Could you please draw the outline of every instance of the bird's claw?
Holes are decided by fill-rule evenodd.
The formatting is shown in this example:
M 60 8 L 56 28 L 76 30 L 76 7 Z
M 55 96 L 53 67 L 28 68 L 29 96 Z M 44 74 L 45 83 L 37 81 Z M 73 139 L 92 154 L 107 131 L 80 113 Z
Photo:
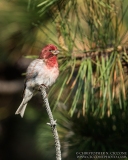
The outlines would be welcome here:
M 41 86 L 46 88 L 47 90 L 48 88 L 46 85 L 42 84 L 41 85 Z
M 46 87 L 44 88 L 47 89 L 49 88 L 43 84 L 39 85 L 38 86 L 38 91 L 40 91 L 42 87 Z

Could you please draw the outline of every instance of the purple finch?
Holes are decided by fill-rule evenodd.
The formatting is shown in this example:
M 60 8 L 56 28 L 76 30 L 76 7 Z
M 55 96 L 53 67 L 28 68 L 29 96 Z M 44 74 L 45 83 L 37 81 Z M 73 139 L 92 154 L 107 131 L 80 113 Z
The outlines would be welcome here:
M 27 69 L 26 76 L 26 81 L 25 86 L 23 99 L 19 107 L 15 113 L 16 114 L 20 114 L 22 118 L 24 115 L 24 113 L 28 102 L 32 97 L 36 90 L 39 90 L 39 86 L 42 85 L 46 86 L 47 87 L 51 86 L 56 80 L 59 74 L 58 64 L 57 59 L 57 55 L 59 52 L 56 46 L 50 44 L 46 46 L 42 49 L 42 50 L 41 54 L 40 54 L 38 59 L 36 59 L 30 63 L 30 64 Z

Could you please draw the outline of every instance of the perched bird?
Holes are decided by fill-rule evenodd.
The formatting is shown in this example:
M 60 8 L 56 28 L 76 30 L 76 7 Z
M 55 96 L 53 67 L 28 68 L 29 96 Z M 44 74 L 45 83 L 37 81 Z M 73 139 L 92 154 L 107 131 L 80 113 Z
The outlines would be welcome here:
M 59 52 L 56 46 L 50 44 L 46 46 L 42 49 L 42 50 L 40 54 L 38 59 L 33 60 L 30 64 L 27 69 L 26 75 L 26 79 L 24 92 L 23 99 L 19 107 L 15 113 L 16 114 L 20 114 L 22 118 L 24 115 L 24 113 L 28 102 L 32 97 L 36 90 L 39 90 L 39 86 L 42 85 L 46 86 L 47 87 L 51 86 L 56 80 L 59 74 L 58 63 L 57 59 L 57 55 Z

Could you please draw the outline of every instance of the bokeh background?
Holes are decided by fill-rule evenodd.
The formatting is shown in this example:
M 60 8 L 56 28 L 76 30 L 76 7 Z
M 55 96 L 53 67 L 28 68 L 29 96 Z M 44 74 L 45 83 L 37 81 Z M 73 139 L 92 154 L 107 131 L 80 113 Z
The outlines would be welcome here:
M 53 111 L 54 118 L 57 119 L 57 127 L 62 148 L 62 156 L 64 160 L 76 160 L 76 152 L 128 152 L 128 134 L 127 83 L 127 66 L 128 60 L 127 51 L 128 47 L 127 43 L 128 13 L 128 1 L 124 0 L 115 2 L 112 0 L 88 0 L 84 1 L 80 0 L 71 0 L 67 1 L 57 0 L 1 0 L 0 3 L 0 160 L 36 160 L 48 160 L 55 159 L 55 154 L 54 141 L 50 127 L 45 123 L 49 122 L 48 117 L 40 93 L 36 94 L 29 103 L 26 110 L 24 118 L 22 118 L 18 115 L 15 115 L 15 112 L 22 100 L 22 92 L 24 87 L 24 83 L 26 68 L 33 59 L 37 57 L 43 46 L 49 43 L 57 45 L 60 51 L 59 59 L 60 75 L 56 83 L 52 88 L 48 90 L 48 95 L 50 104 Z M 90 76 L 97 77 L 101 77 L 102 73 L 110 77 L 106 69 L 102 70 L 95 69 L 94 63 L 101 64 L 101 68 L 110 66 L 108 59 L 112 57 L 107 56 L 116 52 L 120 55 L 124 55 L 124 60 L 122 63 L 122 58 L 117 59 L 116 64 L 121 60 L 122 68 L 115 72 L 116 89 L 114 90 L 115 83 L 110 85 L 110 90 L 106 91 L 111 94 L 113 90 L 114 99 L 108 98 L 105 90 L 106 84 L 101 88 L 99 97 L 98 91 L 100 83 L 107 81 L 105 76 L 99 80 L 98 85 L 92 85 Z M 104 64 L 102 57 L 109 63 Z M 100 99 L 102 94 L 104 98 L 102 102 Z M 84 75 L 89 77 L 84 81 Z M 99 51 L 99 49 L 104 49 L 104 52 Z M 121 75 L 125 76 L 120 80 Z M 122 83 L 118 87 L 118 82 Z M 85 84 L 86 92 L 84 89 L 84 83 Z M 85 62 L 85 58 L 89 59 Z M 84 68 L 87 64 L 88 68 Z M 86 94 L 86 98 L 82 98 Z M 91 108 L 93 102 L 94 107 Z M 100 60 L 97 61 L 98 56 Z M 118 66 L 113 69 L 116 70 Z M 91 60 L 94 64 L 90 63 Z

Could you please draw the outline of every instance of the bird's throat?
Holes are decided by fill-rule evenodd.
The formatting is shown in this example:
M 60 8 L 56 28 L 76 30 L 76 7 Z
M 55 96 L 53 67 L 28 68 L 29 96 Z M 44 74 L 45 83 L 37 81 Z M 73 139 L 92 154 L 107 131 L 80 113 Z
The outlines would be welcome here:
M 49 57 L 46 61 L 45 59 L 47 67 L 50 68 L 54 67 L 58 67 L 57 57 L 55 56 L 51 56 L 53 57 Z

